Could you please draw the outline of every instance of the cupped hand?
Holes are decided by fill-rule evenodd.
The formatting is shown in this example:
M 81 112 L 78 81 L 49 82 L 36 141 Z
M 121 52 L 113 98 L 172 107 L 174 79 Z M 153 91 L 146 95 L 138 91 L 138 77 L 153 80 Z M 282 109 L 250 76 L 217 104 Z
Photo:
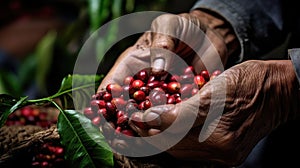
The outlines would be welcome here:
M 236 39 L 228 25 L 222 27 L 225 29 L 217 29 L 218 26 L 225 24 L 225 22 L 218 18 L 199 11 L 194 11 L 194 12 L 177 15 L 166 14 L 158 17 L 153 21 L 149 32 L 145 32 L 132 47 L 129 48 L 121 54 L 112 68 L 103 80 L 98 90 L 99 92 L 104 89 L 108 84 L 113 83 L 123 84 L 125 77 L 133 75 L 142 69 L 151 67 L 154 73 L 158 73 L 162 71 L 168 71 L 172 69 L 176 69 L 176 66 L 181 65 L 183 61 L 187 65 L 192 65 L 197 73 L 204 69 L 209 69 L 212 71 L 221 67 L 226 63 L 228 57 L 238 45 L 231 45 L 236 42 Z M 112 147 L 117 151 L 125 151 L 129 149 L 137 149 L 141 146 L 145 145 L 145 141 L 134 142 L 116 137 L 113 137 L 109 140 Z M 109 126 L 105 127 L 106 133 L 109 132 L 113 133 L 115 131 Z M 229 49 L 228 46 L 236 46 Z
M 231 68 L 225 71 L 220 75 L 209 82 L 200 90 L 198 94 L 186 101 L 175 105 L 168 105 L 150 108 L 144 113 L 135 113 L 134 118 L 144 122 L 142 128 L 134 122 L 129 122 L 134 130 L 144 137 L 161 135 L 161 142 L 167 142 L 178 135 L 187 134 L 178 143 L 166 150 L 171 154 L 177 158 L 191 160 L 211 160 L 220 162 L 229 165 L 238 165 L 244 160 L 257 142 L 281 124 L 298 116 L 299 105 L 298 101 L 300 97 L 298 84 L 291 61 L 285 60 L 280 61 L 247 61 Z M 186 123 L 189 121 L 193 121 L 193 123 Z M 155 142 L 151 144 L 157 145 Z

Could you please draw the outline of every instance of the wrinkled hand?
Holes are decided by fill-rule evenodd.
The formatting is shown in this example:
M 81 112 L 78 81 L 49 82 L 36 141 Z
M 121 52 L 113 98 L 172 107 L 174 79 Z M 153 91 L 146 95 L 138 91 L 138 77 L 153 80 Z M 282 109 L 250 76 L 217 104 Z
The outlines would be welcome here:
M 194 67 L 197 73 L 206 68 L 213 70 L 223 66 L 226 62 L 228 57 L 237 47 L 237 41 L 228 24 L 221 20 L 212 16 L 199 11 L 194 11 L 193 13 L 176 15 L 166 14 L 158 17 L 153 21 L 149 32 L 144 33 L 134 45 L 122 53 L 110 71 L 106 76 L 99 87 L 99 91 L 104 88 L 110 83 L 117 83 L 122 84 L 125 77 L 133 75 L 142 69 L 152 67 L 154 72 L 159 72 L 163 70 L 169 71 L 171 69 L 182 65 L 182 59 L 187 64 L 195 66 Z M 131 149 L 138 149 L 138 146 L 143 146 L 145 142 L 133 142 L 113 137 L 110 141 L 111 146 L 115 149 L 121 151 Z M 114 132 L 114 130 L 108 126 L 103 129 L 107 132 Z M 223 28 L 218 28 L 218 26 Z
M 134 45 L 123 52 L 107 75 L 106 76 L 100 86 L 99 89 L 105 88 L 107 84 L 116 82 L 121 84 L 126 76 L 132 75 L 142 69 L 152 67 L 154 71 L 169 70 L 180 61 L 184 60 L 188 64 L 194 66 L 196 72 L 200 72 L 200 70 L 207 69 L 212 71 L 226 64 L 229 55 L 230 55 L 239 48 L 238 41 L 232 29 L 228 23 L 221 19 L 197 10 L 190 13 L 184 13 L 179 15 L 165 14 L 156 18 L 152 23 L 150 31 L 143 34 Z M 177 59 L 177 55 L 182 59 Z
M 225 71 L 220 75 L 206 84 L 197 95 L 184 102 L 174 105 L 168 105 L 160 108 L 155 106 L 143 113 L 136 113 L 135 116 L 145 123 L 145 128 L 140 128 L 132 122 L 129 124 L 143 137 L 161 135 L 161 142 L 167 142 L 187 129 L 188 122 L 193 118 L 195 122 L 192 125 L 187 135 L 177 144 L 168 150 L 170 154 L 181 159 L 196 160 L 212 160 L 224 163 L 230 165 L 238 165 L 243 161 L 258 141 L 278 126 L 299 115 L 299 86 L 291 62 L 287 60 L 283 61 L 248 61 L 235 66 Z M 151 144 L 157 145 L 155 141 Z

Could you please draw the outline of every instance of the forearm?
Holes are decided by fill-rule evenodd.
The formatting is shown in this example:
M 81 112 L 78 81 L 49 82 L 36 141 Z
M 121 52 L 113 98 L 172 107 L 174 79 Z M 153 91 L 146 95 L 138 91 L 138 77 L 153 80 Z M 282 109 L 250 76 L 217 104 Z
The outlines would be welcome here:
M 279 125 L 288 121 L 298 119 L 300 115 L 300 106 L 299 102 L 300 98 L 300 92 L 299 88 L 300 88 L 292 62 L 289 60 L 271 60 L 266 62 L 269 66 L 271 76 L 265 83 L 265 89 L 270 90 L 270 92 L 276 92 L 275 97 L 271 99 L 278 101 L 269 104 L 279 108 L 272 111 L 268 111 L 272 117 L 275 128 Z

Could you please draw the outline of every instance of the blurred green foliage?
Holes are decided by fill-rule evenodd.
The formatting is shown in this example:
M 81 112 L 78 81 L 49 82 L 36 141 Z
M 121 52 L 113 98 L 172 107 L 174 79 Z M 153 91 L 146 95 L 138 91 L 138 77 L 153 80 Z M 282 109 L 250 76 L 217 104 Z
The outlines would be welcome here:
M 180 8 L 180 4 L 186 4 L 186 2 L 179 1 L 155 0 L 69 0 L 57 1 L 43 1 L 44 5 L 50 2 L 52 6 L 58 5 L 63 2 L 65 7 L 60 9 L 60 14 L 62 18 L 68 20 L 66 25 L 63 30 L 58 32 L 52 31 L 48 32 L 36 47 L 35 51 L 32 53 L 21 63 L 17 72 L 10 72 L 0 68 L 0 93 L 10 94 L 16 96 L 28 96 L 34 89 L 32 98 L 41 97 L 53 94 L 59 88 L 61 80 L 67 75 L 73 73 L 73 68 L 78 54 L 86 39 L 101 26 L 111 20 L 126 14 L 139 11 L 174 11 L 174 3 L 177 8 Z M 97 45 L 95 53 L 95 60 L 102 60 L 102 57 L 106 57 L 103 50 L 106 46 L 110 46 L 115 39 L 116 32 L 118 31 L 118 25 L 112 24 L 105 36 L 97 39 Z M 105 62 L 100 73 L 105 75 L 115 60 L 122 51 L 134 43 L 137 37 L 120 42 L 109 55 L 109 59 L 104 59 Z M 31 4 L 35 4 L 36 0 L 30 0 Z M 71 5 L 69 9 L 64 9 L 67 5 Z M 31 5 L 27 5 L 29 9 Z M 25 4 L 27 1 L 23 1 Z

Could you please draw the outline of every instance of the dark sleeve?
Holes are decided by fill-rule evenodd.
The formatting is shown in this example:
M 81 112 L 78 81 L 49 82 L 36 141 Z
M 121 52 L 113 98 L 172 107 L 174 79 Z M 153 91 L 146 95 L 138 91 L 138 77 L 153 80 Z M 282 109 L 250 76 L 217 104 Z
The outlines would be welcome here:
M 293 64 L 296 75 L 297 78 L 299 83 L 300 83 L 300 48 L 293 48 L 295 49 L 290 49 L 288 50 L 288 54 Z
M 283 10 L 283 6 L 280 0 L 229 0 L 200 0 L 193 6 L 192 10 L 197 8 L 209 10 L 213 11 L 219 14 L 225 18 L 232 25 L 237 36 L 240 42 L 242 50 L 238 61 L 239 62 L 249 59 L 256 59 L 272 50 L 282 44 L 288 35 L 288 31 L 284 28 Z

